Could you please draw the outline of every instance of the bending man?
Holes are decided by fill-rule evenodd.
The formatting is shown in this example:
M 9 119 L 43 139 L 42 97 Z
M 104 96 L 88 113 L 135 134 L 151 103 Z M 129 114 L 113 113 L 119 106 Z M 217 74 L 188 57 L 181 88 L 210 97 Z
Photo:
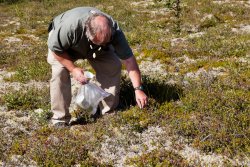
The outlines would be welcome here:
M 55 124 L 59 123 L 68 124 L 71 117 L 69 112 L 69 108 L 71 101 L 71 85 L 70 74 L 80 83 L 85 84 L 86 80 L 83 69 L 76 66 L 74 62 L 79 59 L 87 59 L 90 64 L 96 72 L 96 78 L 100 86 L 106 91 L 112 94 L 112 95 L 104 99 L 99 105 L 102 113 L 103 114 L 116 108 L 119 102 L 120 81 L 121 73 L 121 60 L 125 65 L 127 70 L 135 91 L 137 104 L 142 108 L 147 104 L 147 97 L 142 88 L 140 72 L 135 58 L 130 47 L 129 46 L 122 31 L 114 20 L 108 15 L 94 8 L 88 7 L 78 7 L 65 12 L 55 17 L 49 27 L 49 31 L 48 46 L 49 50 L 48 55 L 48 63 L 50 63 L 52 68 L 52 77 L 50 83 L 51 107 L 52 113 L 53 111 L 52 123 Z

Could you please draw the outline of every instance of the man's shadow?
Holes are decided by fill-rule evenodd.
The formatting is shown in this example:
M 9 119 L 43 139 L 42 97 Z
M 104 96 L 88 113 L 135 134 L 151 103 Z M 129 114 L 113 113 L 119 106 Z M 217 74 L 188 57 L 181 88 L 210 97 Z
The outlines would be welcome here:
M 143 76 L 142 78 L 144 90 L 148 97 L 154 99 L 154 101 L 160 104 L 166 102 L 179 100 L 183 93 L 183 89 L 179 85 L 175 84 L 169 84 L 167 79 L 153 79 L 146 76 Z M 122 77 L 121 81 L 120 100 L 119 108 L 122 110 L 125 110 L 132 106 L 136 105 L 134 88 L 129 80 L 123 77 Z

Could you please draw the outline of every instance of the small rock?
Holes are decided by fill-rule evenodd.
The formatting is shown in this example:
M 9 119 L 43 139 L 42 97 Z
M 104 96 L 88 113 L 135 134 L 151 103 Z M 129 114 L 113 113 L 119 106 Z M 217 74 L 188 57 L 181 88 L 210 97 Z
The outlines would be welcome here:
M 204 16 L 201 20 L 203 22 L 207 20 L 209 20 L 214 19 L 214 15 L 212 14 L 208 14 Z
M 141 62 L 140 66 L 139 64 L 142 73 L 153 78 L 158 78 L 156 77 L 160 76 L 162 77 L 167 75 L 167 73 L 164 66 L 160 61 L 156 60 L 157 61 L 145 61 Z
M 187 40 L 186 38 L 175 38 L 171 40 L 171 45 L 172 47 L 177 45 L 178 44 L 183 42 Z
M 0 112 L 4 112 L 7 111 L 7 106 L 0 106 Z
M 48 144 L 49 143 L 58 144 L 60 141 L 61 140 L 57 137 L 53 135 L 50 135 L 47 139 Z
M 5 41 L 8 43 L 15 43 L 23 41 L 19 38 L 13 37 L 6 37 L 8 38 L 4 38 L 4 42 Z
M 250 33 L 250 25 L 240 25 L 239 28 L 232 28 L 232 32 L 239 33 Z
M 204 32 L 197 32 L 199 33 L 190 34 L 188 37 L 192 39 L 193 38 L 197 38 L 202 36 L 206 33 Z
M 40 116 L 41 116 L 42 112 L 43 114 L 43 109 L 39 109 L 41 108 L 34 110 L 34 112 Z

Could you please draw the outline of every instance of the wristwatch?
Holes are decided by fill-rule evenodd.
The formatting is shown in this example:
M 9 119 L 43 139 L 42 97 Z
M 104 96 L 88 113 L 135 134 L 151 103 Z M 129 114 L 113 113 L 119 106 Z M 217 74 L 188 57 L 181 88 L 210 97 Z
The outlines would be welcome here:
M 142 90 L 143 92 L 144 89 L 142 85 L 139 86 L 134 88 L 134 90 Z

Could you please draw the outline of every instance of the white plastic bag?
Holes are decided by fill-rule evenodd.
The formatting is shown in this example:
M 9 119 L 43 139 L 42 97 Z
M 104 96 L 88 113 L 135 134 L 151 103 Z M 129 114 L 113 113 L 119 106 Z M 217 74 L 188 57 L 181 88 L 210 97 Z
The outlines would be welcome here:
M 95 114 L 98 106 L 99 102 L 110 95 L 110 93 L 108 93 L 98 86 L 90 81 L 87 84 L 81 85 L 75 98 L 75 103 L 80 107 L 88 111 L 92 114 Z M 94 76 L 92 73 L 88 72 L 84 72 L 86 78 L 93 78 Z

